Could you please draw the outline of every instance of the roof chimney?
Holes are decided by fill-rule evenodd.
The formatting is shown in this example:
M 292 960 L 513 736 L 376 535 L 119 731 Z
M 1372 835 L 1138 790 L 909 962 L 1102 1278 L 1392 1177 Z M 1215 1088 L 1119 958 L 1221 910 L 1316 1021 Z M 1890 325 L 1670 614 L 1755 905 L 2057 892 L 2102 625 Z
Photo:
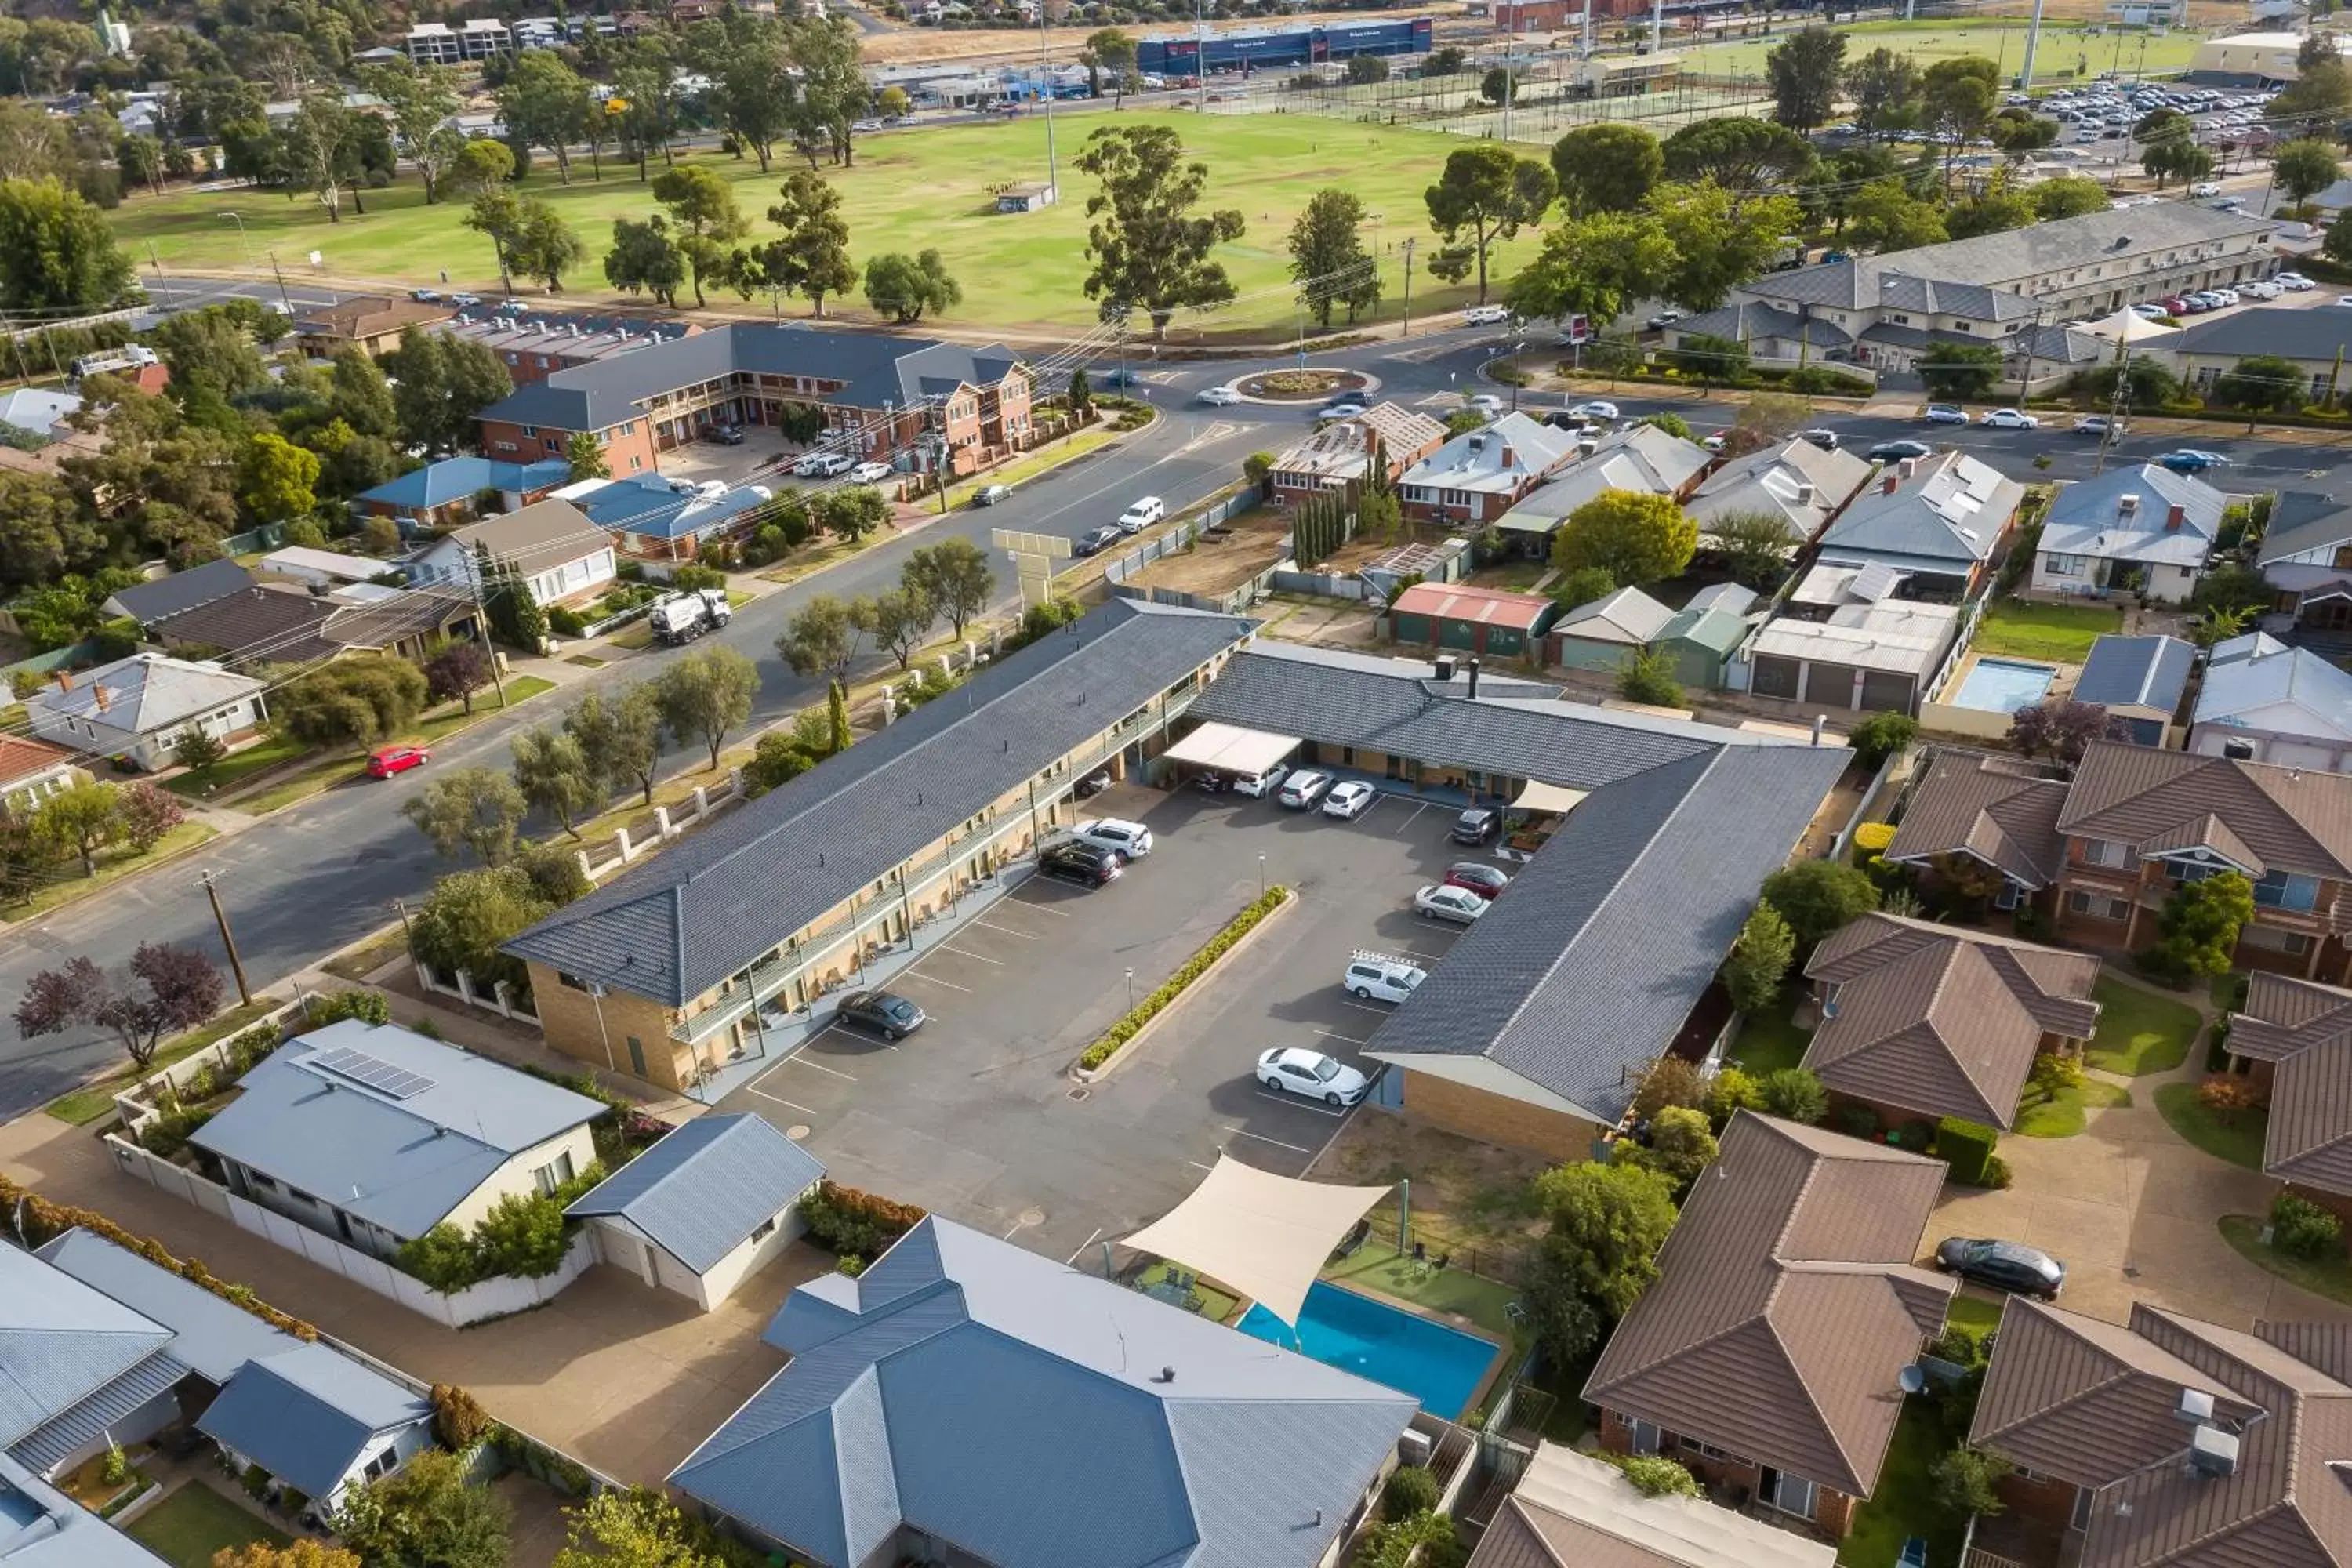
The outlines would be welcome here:
M 1891 470 L 1883 475 L 1882 487 L 1882 494 L 1891 496 L 1896 493 L 1900 485 L 1900 476 L 1895 472 Z
M 101 682 L 93 686 L 94 700 L 97 710 L 103 713 L 110 709 L 111 692 Z
M 2141 504 L 2141 497 L 2137 493 L 2126 492 L 2118 499 L 2118 510 L 2121 515 L 2128 517 L 2137 513 Z
M 1442 682 L 1451 682 L 1454 674 L 1454 662 L 1449 658 L 1438 658 L 1433 662 L 1434 679 Z
M 60 668 L 54 672 L 54 679 L 59 690 L 63 692 L 69 692 L 73 689 L 72 676 L 69 670 Z
M 1466 662 L 1467 687 L 1466 695 L 1468 699 L 1474 700 L 1477 698 L 1480 674 L 1480 660 L 1474 656 Z
M 1508 470 L 1515 467 L 1513 447 L 1507 441 L 1499 449 L 1498 466 L 1505 470 Z
M 1902 479 L 1907 479 L 1915 476 L 1918 461 L 1915 458 L 1906 457 L 1899 460 L 1898 470 Z
M 1801 504 L 1809 506 L 1815 503 L 1817 494 L 1816 486 L 1809 481 L 1798 483 L 1795 500 Z
M 2177 531 L 2183 526 L 2185 520 L 2185 506 L 2176 503 L 2168 508 L 2166 522 L 2167 531 Z

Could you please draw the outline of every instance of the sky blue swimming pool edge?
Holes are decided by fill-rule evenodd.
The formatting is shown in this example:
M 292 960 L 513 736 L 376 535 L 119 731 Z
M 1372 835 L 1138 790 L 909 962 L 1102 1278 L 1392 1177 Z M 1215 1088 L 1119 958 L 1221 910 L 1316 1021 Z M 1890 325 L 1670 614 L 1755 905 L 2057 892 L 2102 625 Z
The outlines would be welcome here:
M 1949 705 L 1983 711 L 2010 712 L 2043 700 L 2056 679 L 2056 667 L 2034 661 L 1980 656 L 1964 676 Z
M 1253 1338 L 1298 1350 L 1317 1360 L 1418 1398 L 1426 1411 L 1455 1420 L 1467 1409 L 1504 1347 L 1479 1335 L 1451 1327 L 1369 1294 L 1321 1280 L 1311 1288 L 1302 1311 L 1296 1342 L 1287 1326 L 1260 1305 L 1254 1305 L 1234 1326 Z

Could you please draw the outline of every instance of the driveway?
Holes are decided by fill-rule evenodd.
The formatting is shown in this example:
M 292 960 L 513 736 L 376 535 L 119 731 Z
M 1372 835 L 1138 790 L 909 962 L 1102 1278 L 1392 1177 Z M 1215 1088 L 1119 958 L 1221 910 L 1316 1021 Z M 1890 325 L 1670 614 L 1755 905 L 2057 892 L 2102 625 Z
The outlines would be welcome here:
M 1140 1226 L 1184 1198 L 1223 1151 L 1278 1173 L 1298 1174 L 1353 1112 L 1263 1089 L 1250 1071 L 1258 1052 L 1274 1044 L 1315 1047 L 1353 1064 L 1387 1008 L 1350 999 L 1338 984 L 1349 953 L 1367 945 L 1439 961 L 1454 938 L 1410 915 L 1411 894 L 1461 855 L 1446 842 L 1453 811 L 1389 795 L 1351 824 L 1249 799 L 1121 786 L 1087 804 L 1100 815 L 1139 817 L 1155 832 L 1155 848 L 1111 886 L 1089 891 L 1034 879 L 975 914 L 888 985 L 931 1015 L 922 1030 L 895 1046 L 840 1027 L 824 1032 L 721 1104 L 807 1131 L 805 1143 L 842 1182 L 910 1202 L 1065 1260 Z M 1129 1005 L 1160 984 L 1259 892 L 1263 880 L 1297 889 L 1299 901 L 1273 918 L 1156 1026 L 1106 1079 L 1082 1089 L 1066 1073 L 1077 1055 Z

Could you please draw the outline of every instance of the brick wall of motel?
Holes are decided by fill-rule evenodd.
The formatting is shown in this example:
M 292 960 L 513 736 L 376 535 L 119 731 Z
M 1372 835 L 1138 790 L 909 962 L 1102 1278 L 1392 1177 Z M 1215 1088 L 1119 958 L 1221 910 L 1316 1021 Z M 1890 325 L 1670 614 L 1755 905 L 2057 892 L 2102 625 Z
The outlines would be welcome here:
M 532 961 L 527 963 L 534 1005 L 538 1008 L 548 1047 L 564 1055 L 600 1067 L 606 1066 L 605 1037 L 609 1035 L 613 1068 L 625 1074 L 633 1072 L 626 1041 L 633 1036 L 639 1040 L 646 1064 L 646 1079 L 672 1091 L 682 1091 L 694 1068 L 688 1047 L 670 1038 L 670 1010 L 648 999 L 612 989 L 599 1002 L 587 992 L 562 984 L 552 968 Z M 601 1005 L 603 1026 L 601 1032 L 597 1015 Z
M 1435 1124 L 1478 1140 L 1534 1152 L 1562 1162 L 1589 1160 L 1601 1130 L 1591 1121 L 1406 1068 L 1402 1100 L 1405 1110 Z

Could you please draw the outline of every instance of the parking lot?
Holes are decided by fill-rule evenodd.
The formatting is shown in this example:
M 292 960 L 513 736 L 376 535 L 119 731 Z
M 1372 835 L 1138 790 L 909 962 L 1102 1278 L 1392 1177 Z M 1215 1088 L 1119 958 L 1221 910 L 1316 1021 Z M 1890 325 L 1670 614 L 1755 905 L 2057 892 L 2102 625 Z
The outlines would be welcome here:
M 1351 1113 L 1260 1087 L 1251 1068 L 1267 1046 L 1307 1046 L 1370 1070 L 1359 1053 L 1389 1008 L 1348 997 L 1339 982 L 1350 952 L 1368 946 L 1428 965 L 1444 957 L 1457 933 L 1411 913 L 1412 894 L 1468 853 L 1447 841 L 1454 808 L 1387 795 L 1353 823 L 1281 808 L 1271 801 L 1121 786 L 1088 804 L 1102 815 L 1139 817 L 1154 830 L 1156 847 L 1116 882 L 1095 891 L 1034 878 L 971 919 L 888 985 L 923 1006 L 930 1022 L 896 1046 L 844 1027 L 830 1029 L 729 1098 L 724 1109 L 755 1110 L 803 1138 L 837 1180 L 936 1211 L 1063 1259 L 1139 1227 L 1181 1200 L 1225 1149 L 1264 1170 L 1299 1174 Z M 1136 1045 L 1106 1079 L 1082 1088 L 1066 1072 L 1076 1057 L 1129 1005 L 1160 983 L 1260 891 L 1261 879 L 1296 889 L 1299 901 L 1270 920 Z

